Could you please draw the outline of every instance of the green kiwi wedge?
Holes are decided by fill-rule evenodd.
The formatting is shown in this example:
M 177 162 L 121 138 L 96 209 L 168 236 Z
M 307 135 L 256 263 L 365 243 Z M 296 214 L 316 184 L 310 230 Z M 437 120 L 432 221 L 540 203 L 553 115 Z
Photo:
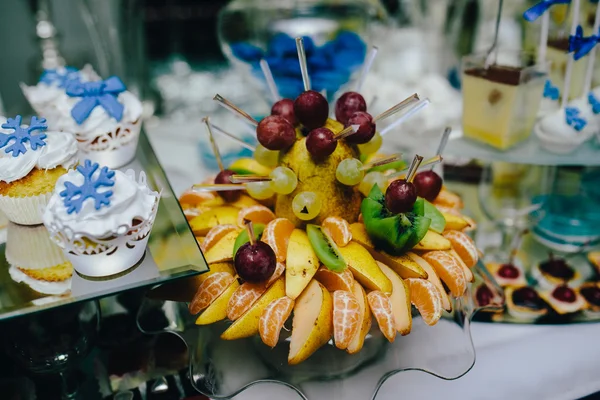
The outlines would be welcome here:
M 322 230 L 321 227 L 313 224 L 308 224 L 306 228 L 307 235 L 310 243 L 317 256 L 323 265 L 330 270 L 336 272 L 342 272 L 347 268 L 347 264 L 341 255 L 336 245 L 331 238 L 326 235 Z

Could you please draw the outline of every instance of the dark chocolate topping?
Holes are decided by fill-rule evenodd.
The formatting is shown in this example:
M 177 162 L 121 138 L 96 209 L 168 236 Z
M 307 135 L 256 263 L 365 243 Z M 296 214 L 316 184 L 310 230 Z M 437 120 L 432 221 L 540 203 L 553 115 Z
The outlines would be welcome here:
M 569 48 L 569 41 L 568 37 L 558 37 L 560 38 L 556 38 L 548 39 L 547 45 L 550 47 L 567 52 L 568 52 Z
M 494 64 L 490 66 L 486 69 L 482 67 L 468 69 L 464 71 L 465 74 L 482 78 L 491 81 L 515 86 L 519 85 L 521 76 L 522 67 L 513 67 Z
M 535 290 L 529 287 L 523 287 L 513 291 L 512 295 L 512 299 L 515 305 L 528 308 L 535 310 L 538 310 L 546 308 L 545 302 L 541 299 Z
M 592 305 L 600 307 L 600 288 L 596 286 L 587 286 L 580 289 L 580 293 L 588 303 L 592 304 Z
M 556 278 L 558 278 L 567 281 L 573 279 L 575 275 L 575 271 L 568 265 L 564 259 L 558 258 L 552 258 L 540 264 L 540 270 L 544 273 Z

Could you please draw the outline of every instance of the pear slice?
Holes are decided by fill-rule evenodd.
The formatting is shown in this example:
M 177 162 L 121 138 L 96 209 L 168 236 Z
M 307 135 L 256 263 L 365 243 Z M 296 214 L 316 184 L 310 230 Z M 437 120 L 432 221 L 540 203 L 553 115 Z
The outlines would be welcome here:
M 221 334 L 221 339 L 226 340 L 234 340 L 253 336 L 259 332 L 259 320 L 265 308 L 274 300 L 285 296 L 285 287 L 284 278 L 282 277 L 277 280 L 260 298 L 255 304 Z
M 237 231 L 231 231 L 224 236 L 213 246 L 205 253 L 205 259 L 208 264 L 221 263 L 231 261 L 233 260 L 233 252 L 236 240 L 238 233 Z
M 392 283 L 381 270 L 367 249 L 356 242 L 353 241 L 343 248 L 339 248 L 339 250 L 353 274 L 355 279 L 361 283 L 366 288 L 373 290 L 378 290 L 384 293 L 392 293 Z
M 452 303 L 449 296 L 446 291 L 439 277 L 432 266 L 424 259 L 418 255 L 408 251 L 407 255 L 412 261 L 418 264 L 426 271 L 428 275 L 427 279 L 437 288 L 440 293 L 442 303 L 442 307 L 448 312 L 452 311 Z
M 317 271 L 320 265 L 318 257 L 313 249 L 305 231 L 300 229 L 295 229 L 290 236 L 289 241 L 286 258 L 286 272 L 285 276 L 286 280 L 286 296 L 294 300 L 298 297 L 309 283 Z
M 394 272 L 391 268 L 380 262 L 377 263 L 385 275 L 389 278 L 392 283 L 393 289 L 390 296 L 396 329 L 402 336 L 407 335 L 410 333 L 412 325 L 411 304 L 410 297 L 410 290 L 408 284 Z
M 227 309 L 228 303 L 233 294 L 240 286 L 238 279 L 234 279 L 234 280 L 223 293 L 216 298 L 199 316 L 196 321 L 196 325 L 208 325 L 223 320 L 227 317 Z
M 441 212 L 445 219 L 446 223 L 445 230 L 457 230 L 461 231 L 466 228 L 470 225 L 468 221 L 460 216 L 455 215 L 451 213 L 442 211 Z
M 333 303 L 331 295 L 324 286 L 315 280 L 311 280 L 307 287 L 297 300 L 294 309 L 294 313 L 292 325 L 292 331 L 288 361 L 289 365 L 295 365 L 300 363 L 308 358 L 317 350 L 329 341 L 333 333 Z
M 359 330 L 351 341 L 346 350 L 350 354 L 354 354 L 360 351 L 363 347 L 365 338 L 370 330 L 372 322 L 371 313 L 366 293 L 362 286 L 358 282 L 354 281 L 352 291 L 359 303 L 361 311 L 360 329 Z
M 451 250 L 451 242 L 447 239 L 441 235 L 433 231 L 429 230 L 426 234 L 421 240 L 413 249 L 416 250 Z
M 230 206 L 219 206 L 210 209 L 193 218 L 190 222 L 191 228 L 195 236 L 204 236 L 214 227 L 218 225 L 224 225 L 226 224 L 237 225 L 237 219 L 239 212 L 238 208 Z

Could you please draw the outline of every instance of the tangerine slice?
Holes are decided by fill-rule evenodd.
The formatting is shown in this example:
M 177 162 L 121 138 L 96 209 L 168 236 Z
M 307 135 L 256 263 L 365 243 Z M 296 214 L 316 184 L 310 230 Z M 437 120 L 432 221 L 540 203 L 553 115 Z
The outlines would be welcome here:
M 447 252 L 441 251 L 431 251 L 424 254 L 422 257 L 433 267 L 437 274 L 450 290 L 454 297 L 460 297 L 465 291 L 467 286 L 465 274 L 459 262 Z
M 272 285 L 285 271 L 285 264 L 279 262 L 276 264 L 276 268 L 272 275 L 266 282 L 266 287 L 268 287 Z
M 360 328 L 361 316 L 361 310 L 359 302 L 350 291 L 338 290 L 333 293 L 333 323 L 334 339 L 336 347 L 340 349 L 346 349 Z
M 208 251 L 213 246 L 221 239 L 230 232 L 240 229 L 234 225 L 230 224 L 224 224 L 222 225 L 217 225 L 210 229 L 206 235 L 201 247 L 201 250 L 204 252 Z
M 247 221 L 250 221 L 254 223 L 267 224 L 276 218 L 274 213 L 268 208 L 262 205 L 256 205 L 248 207 L 242 208 L 239 212 L 237 222 L 239 226 L 245 226 Z
M 350 228 L 350 224 L 344 219 L 340 217 L 335 216 L 331 216 L 326 218 L 323 222 L 321 226 L 323 230 L 328 236 L 332 238 L 336 245 L 343 247 L 347 245 L 352 239 L 352 234 Z
M 257 283 L 259 284 L 245 282 L 235 290 L 227 305 L 227 317 L 232 321 L 234 321 L 240 317 L 266 292 L 267 288 L 266 283 Z
M 462 209 L 464 205 L 461 198 L 456 193 L 451 192 L 444 188 L 440 192 L 433 202 L 434 205 L 439 206 L 443 206 L 456 209 Z
M 194 208 L 209 200 L 213 200 L 216 196 L 211 192 L 195 192 L 191 190 L 187 190 L 180 196 L 179 201 L 182 207 L 190 207 Z
M 438 322 L 442 315 L 443 308 L 440 293 L 433 283 L 425 279 L 409 278 L 405 281 L 407 281 L 409 285 L 411 302 L 417 309 L 426 324 L 432 326 Z
M 195 315 L 206 308 L 217 298 L 222 294 L 233 281 L 235 279 L 232 274 L 225 272 L 218 272 L 211 275 L 200 284 L 194 297 L 189 305 L 189 310 L 192 315 Z
M 478 260 L 478 253 L 477 248 L 473 240 L 466 234 L 462 232 L 458 231 L 448 231 L 444 232 L 443 236 L 451 242 L 453 248 L 469 269 L 475 266 Z
M 293 309 L 295 302 L 288 297 L 283 297 L 272 301 L 266 308 L 265 308 L 260 317 L 259 322 L 259 333 L 262 340 L 267 346 L 274 348 L 278 342 L 279 338 L 280 332 L 285 322 L 289 317 Z
M 380 291 L 376 290 L 370 292 L 367 296 L 369 306 L 379 326 L 379 329 L 389 342 L 394 342 L 397 333 L 395 321 L 393 314 L 391 301 L 387 295 Z
M 278 262 L 285 262 L 287 253 L 287 248 L 291 234 L 295 228 L 294 224 L 289 220 L 285 218 L 276 218 L 267 224 L 263 232 L 262 241 L 268 244 L 274 250 Z
M 342 290 L 350 292 L 353 290 L 354 278 L 352 273 L 349 268 L 340 273 L 332 271 L 322 265 L 318 270 L 314 277 L 318 281 L 325 286 L 328 291 L 333 292 L 338 290 Z

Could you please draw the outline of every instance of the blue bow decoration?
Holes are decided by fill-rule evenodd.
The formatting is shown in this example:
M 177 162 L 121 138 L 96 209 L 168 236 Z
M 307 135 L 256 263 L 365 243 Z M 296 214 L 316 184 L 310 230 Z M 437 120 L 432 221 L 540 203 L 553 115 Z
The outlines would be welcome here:
M 588 102 L 592 108 L 593 113 L 596 114 L 600 113 L 600 101 L 595 97 L 593 93 L 589 93 L 588 96 Z
M 60 70 L 58 69 L 46 69 L 40 77 L 39 82 L 49 85 L 57 84 L 57 87 L 64 88 L 69 82 L 74 81 L 79 81 L 80 79 L 79 71 L 75 68 L 71 67 L 66 67 Z
M 558 100 L 559 96 L 559 91 L 558 87 L 552 85 L 550 80 L 546 80 L 543 93 L 543 97 L 545 98 L 549 98 L 553 100 Z
M 113 76 L 103 81 L 87 82 L 71 82 L 67 85 L 66 94 L 72 97 L 81 97 L 82 99 L 71 109 L 71 114 L 75 121 L 80 125 L 87 119 L 95 107 L 102 106 L 106 113 L 120 122 L 123 116 L 124 106 L 118 101 L 117 96 L 126 90 L 124 83 L 117 77 Z
M 598 42 L 598 36 L 594 35 L 587 37 L 583 36 L 583 28 L 578 25 L 575 35 L 571 35 L 569 38 L 569 52 L 574 52 L 574 60 L 579 60 L 590 52 Z
M 525 11 L 523 15 L 524 19 L 530 22 L 534 21 L 541 16 L 550 8 L 554 5 L 561 4 L 569 4 L 571 0 L 543 0 Z
M 577 108 L 573 107 L 569 107 L 565 109 L 566 121 L 568 125 L 574 128 L 578 132 L 584 129 L 588 122 L 583 118 L 579 116 L 580 112 Z

